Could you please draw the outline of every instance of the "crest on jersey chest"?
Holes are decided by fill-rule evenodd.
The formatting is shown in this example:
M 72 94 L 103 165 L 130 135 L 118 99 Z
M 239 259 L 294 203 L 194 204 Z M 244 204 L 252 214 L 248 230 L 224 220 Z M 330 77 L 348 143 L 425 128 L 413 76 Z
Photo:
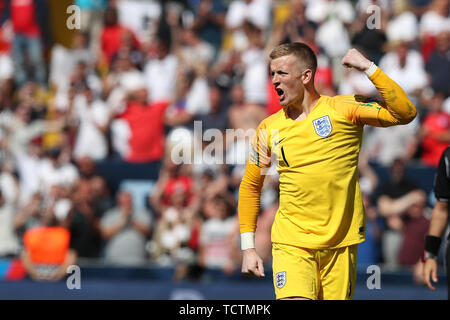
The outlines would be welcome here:
M 321 137 L 328 137 L 331 133 L 333 129 L 332 126 L 331 121 L 328 115 L 326 115 L 319 118 L 313 120 L 313 125 L 316 133 Z

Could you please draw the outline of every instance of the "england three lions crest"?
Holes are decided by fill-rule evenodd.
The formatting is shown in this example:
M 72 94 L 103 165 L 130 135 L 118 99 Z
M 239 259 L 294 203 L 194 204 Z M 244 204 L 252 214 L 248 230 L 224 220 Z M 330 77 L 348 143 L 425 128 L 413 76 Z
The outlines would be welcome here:
M 327 137 L 331 134 L 332 130 L 332 126 L 331 121 L 328 115 L 321 117 L 313 120 L 313 123 L 315 131 L 319 136 L 323 137 Z
M 277 272 L 276 275 L 275 279 L 277 288 L 281 289 L 286 283 L 286 272 Z

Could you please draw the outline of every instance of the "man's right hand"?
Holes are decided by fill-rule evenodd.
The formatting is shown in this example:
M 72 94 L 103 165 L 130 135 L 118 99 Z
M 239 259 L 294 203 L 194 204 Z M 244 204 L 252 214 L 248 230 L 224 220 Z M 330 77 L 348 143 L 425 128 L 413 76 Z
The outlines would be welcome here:
M 423 271 L 424 280 L 427 285 L 430 289 L 434 291 L 435 287 L 431 284 L 430 277 L 435 283 L 438 281 L 437 274 L 437 261 L 434 259 L 428 258 L 430 259 L 426 259 L 424 264 Z
M 242 273 L 256 276 L 257 277 L 263 277 L 265 276 L 264 272 L 263 261 L 257 254 L 255 249 L 251 248 L 252 249 L 247 249 L 243 251 Z

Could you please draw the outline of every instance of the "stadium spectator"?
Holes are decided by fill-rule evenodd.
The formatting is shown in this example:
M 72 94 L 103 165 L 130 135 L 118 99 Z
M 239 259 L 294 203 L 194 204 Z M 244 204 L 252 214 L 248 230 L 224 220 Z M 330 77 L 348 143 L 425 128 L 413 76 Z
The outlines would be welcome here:
M 403 235 L 402 231 L 404 226 L 403 218 L 411 206 L 422 203 L 426 197 L 425 193 L 405 177 L 405 164 L 401 159 L 395 160 L 390 168 L 390 181 L 382 186 L 382 190 L 377 202 L 377 207 L 380 213 L 385 218 L 386 229 L 383 233 L 382 238 L 382 250 L 383 258 L 386 268 L 390 268 L 395 269 L 399 267 L 399 259 L 398 261 L 399 251 L 403 240 Z
M 45 196 L 49 195 L 52 186 L 57 185 L 62 185 L 70 188 L 74 186 L 79 178 L 78 168 L 70 162 L 70 152 L 69 148 L 61 146 L 57 146 L 47 150 L 45 155 L 39 164 L 38 170 L 33 174 L 36 174 L 38 178 L 38 186 Z
M 364 0 L 362 1 L 358 1 L 357 6 L 359 6 L 358 15 L 350 29 L 352 33 L 351 40 L 352 44 L 360 48 L 367 56 L 371 60 L 378 64 L 383 54 L 383 49 L 387 40 L 386 33 L 386 26 L 388 21 L 389 11 L 389 3 L 386 1 L 380 1 Z M 373 20 L 374 18 L 373 14 L 378 11 L 368 10 L 371 5 L 375 5 L 381 9 L 380 15 L 378 21 Z M 374 23 L 376 27 L 368 26 L 369 22 Z M 379 26 L 375 24 L 379 22 Z
M 18 256 L 20 249 L 19 241 L 15 231 L 14 223 L 14 219 L 16 214 L 16 206 L 12 203 L 7 203 L 4 198 L 2 190 L 0 188 L 0 258 L 8 258 Z
M 417 117 L 415 120 L 407 125 L 387 128 L 384 132 L 378 128 L 372 128 L 368 133 L 368 138 L 364 143 L 364 152 L 368 152 L 370 159 L 389 167 L 396 158 L 401 158 L 406 161 L 412 159 L 417 150 L 417 142 L 414 135 L 419 131 L 420 122 Z M 393 51 L 387 53 L 380 59 L 380 67 L 401 86 L 414 103 L 427 84 L 427 78 L 422 57 L 417 51 L 410 49 L 408 42 L 401 40 L 396 40 L 389 43 Z M 389 143 L 387 143 L 386 137 L 388 137 Z
M 358 246 L 358 266 L 367 266 L 371 265 L 378 264 L 382 261 L 382 252 L 381 248 L 382 244 L 383 227 L 383 223 L 377 208 L 371 201 L 370 197 L 370 193 L 362 188 L 362 196 L 365 209 L 366 219 L 366 241 L 362 243 Z
M 41 216 L 45 210 L 45 205 L 43 196 L 37 192 L 30 196 L 29 201 L 23 204 L 20 209 L 14 217 L 14 228 L 17 235 L 22 239 L 25 232 L 30 229 L 42 226 L 41 220 Z
M 128 28 L 120 24 L 118 20 L 118 13 L 116 8 L 112 7 L 108 7 L 104 13 L 104 24 L 103 28 L 101 32 L 101 49 L 102 55 L 101 60 L 103 67 L 108 67 L 111 63 L 114 56 L 127 42 L 127 41 L 131 41 L 132 47 L 139 47 L 140 44 L 134 33 Z
M 333 84 L 333 72 L 331 62 L 327 56 L 320 51 L 317 56 L 317 60 L 318 60 L 315 78 L 315 84 L 319 93 L 325 95 L 332 96 L 336 95 L 336 90 Z
M 95 175 L 90 178 L 91 187 L 94 197 L 94 205 L 97 211 L 102 215 L 114 206 L 114 201 L 112 197 L 107 183 L 104 177 L 99 175 Z
M 231 97 L 232 103 L 228 110 L 228 117 L 230 124 L 230 128 L 234 130 L 232 135 L 226 135 L 226 163 L 231 164 L 232 165 L 230 174 L 231 186 L 234 187 L 238 187 L 244 173 L 245 168 L 245 164 L 248 158 L 249 151 L 248 144 L 252 138 L 259 121 L 261 121 L 266 115 L 266 111 L 261 105 L 253 103 L 247 103 L 243 92 L 244 90 L 241 84 L 237 82 L 233 87 L 231 91 Z
M 395 40 L 389 40 L 388 44 L 387 44 L 390 50 L 382 57 L 379 63 L 380 67 L 401 86 L 408 96 L 409 97 L 414 98 L 428 83 L 423 59 L 419 52 L 411 48 L 410 43 L 402 39 Z
M 149 203 L 156 212 L 157 216 L 161 215 L 164 210 L 172 205 L 171 196 L 177 191 L 182 190 L 186 195 L 185 201 L 182 206 L 187 207 L 196 203 L 196 194 L 194 190 L 194 181 L 190 174 L 186 172 L 184 165 L 178 165 L 173 162 L 170 156 L 165 156 L 162 167 L 157 181 L 152 193 L 149 197 Z
M 47 226 L 30 229 L 26 232 L 24 236 L 25 247 L 21 256 L 22 263 L 28 274 L 33 280 L 40 281 L 57 281 L 63 278 L 66 274 L 68 266 L 76 264 L 77 259 L 76 252 L 70 249 L 70 232 L 65 228 L 58 226 Z
M 308 1 L 308 5 L 306 11 L 306 18 L 318 25 L 315 35 L 315 43 L 322 48 L 325 53 L 331 60 L 331 65 L 334 76 L 334 84 L 338 84 L 342 76 L 342 68 L 340 68 L 340 61 L 350 47 L 350 34 L 346 27 L 350 25 L 355 20 L 355 11 L 349 0 L 327 1 L 321 0 L 319 1 Z
M 217 129 L 223 133 L 225 133 L 225 130 L 229 127 L 227 115 L 227 109 L 226 100 L 221 90 L 218 86 L 214 85 L 209 85 L 209 93 L 208 97 L 210 101 L 210 109 L 208 113 L 199 115 L 196 119 L 196 121 L 201 121 L 203 130 L 213 129 Z
M 81 63 L 90 67 L 90 69 L 95 61 L 96 57 L 88 48 L 89 42 L 88 34 L 80 32 L 76 32 L 72 39 L 71 47 L 67 48 L 60 44 L 56 44 L 52 47 L 49 68 L 49 82 L 51 86 L 57 88 L 57 97 L 63 101 L 57 103 L 60 105 L 65 105 L 68 103 L 61 99 L 67 99 L 66 96 L 70 86 L 71 76 L 74 72 L 75 68 Z
M 240 60 L 243 70 L 242 84 L 244 92 L 245 102 L 257 104 L 264 106 L 267 100 L 267 93 L 268 69 L 267 58 L 265 55 L 263 34 L 261 29 L 249 22 L 244 24 L 244 29 L 248 39 L 249 43 L 248 47 L 241 51 L 240 56 Z
M 450 60 L 448 54 L 450 47 L 450 31 L 442 31 L 436 35 L 436 45 L 435 49 L 431 54 L 426 64 L 426 70 L 431 80 L 430 85 L 432 89 L 436 92 L 442 92 L 446 98 L 450 95 Z
M 8 204 L 17 205 L 19 201 L 20 194 L 20 190 L 18 180 L 15 174 L 15 167 L 13 163 L 9 161 L 4 161 L 6 162 L 1 163 L 0 178 L 0 190 L 2 190 L 3 194 L 4 201 Z
M 198 231 L 194 221 L 198 220 L 197 213 L 197 208 L 187 207 L 188 195 L 185 189 L 179 185 L 170 196 L 170 205 L 164 207 L 160 214 L 155 232 L 151 244 L 151 250 L 152 258 L 156 264 L 164 266 L 178 266 L 176 265 L 190 266 L 195 264 L 197 245 Z M 177 279 L 183 278 L 184 274 L 187 270 L 183 271 L 177 271 Z
M 182 64 L 188 67 L 193 67 L 197 64 L 203 64 L 209 66 L 212 62 L 216 55 L 214 47 L 210 44 L 202 39 L 198 34 L 194 28 L 190 27 L 186 27 L 177 31 L 181 33 L 178 48 L 174 48 L 174 50 L 177 54 Z
M 401 159 L 406 162 L 410 161 L 415 155 L 417 151 L 417 140 L 416 135 L 419 131 L 420 127 L 419 119 L 415 119 L 409 124 L 405 126 L 401 126 L 382 128 L 386 130 L 380 130 L 381 128 L 367 128 L 367 138 L 363 143 L 363 147 L 362 152 L 368 156 L 370 160 L 376 163 L 387 167 L 391 166 L 396 159 Z
M 303 0 L 289 0 L 290 6 L 290 15 L 288 19 L 284 22 L 281 28 L 280 42 L 291 42 L 300 41 L 308 44 L 314 47 L 315 43 L 315 32 L 317 28 L 317 24 L 307 19 L 306 14 L 305 16 L 306 2 Z
M 101 213 L 98 212 L 94 204 L 94 196 L 90 182 L 85 180 L 79 180 L 75 188 L 73 196 L 73 209 L 69 214 L 67 219 L 71 236 L 71 242 L 70 247 L 77 253 L 78 257 L 85 259 L 92 259 L 99 258 L 101 247 L 101 239 L 99 226 L 100 224 Z
M 12 57 L 14 64 L 14 76 L 15 84 L 19 87 L 28 81 L 33 79 L 42 86 L 47 86 L 46 79 L 45 61 L 43 54 L 43 40 L 47 39 L 46 14 L 48 9 L 46 1 L 38 0 L 6 0 L 0 21 L 0 26 L 8 19 L 11 21 L 14 34 L 12 45 Z M 27 52 L 30 63 L 26 65 L 25 52 Z M 34 71 L 33 78 L 28 74 L 31 68 Z
M 126 162 L 133 163 L 142 163 L 162 160 L 164 152 L 164 130 L 163 121 L 166 108 L 170 102 L 168 101 L 161 101 L 149 104 L 147 91 L 144 78 L 139 71 L 127 73 L 121 80 L 127 93 L 125 110 L 115 116 L 122 122 L 124 131 L 116 131 L 119 136 L 120 141 L 124 142 L 125 146 L 120 146 L 121 155 Z
M 448 30 L 450 25 L 450 21 L 448 16 L 449 4 L 448 0 L 433 0 L 428 8 L 421 17 L 419 29 L 422 40 L 425 44 L 427 41 L 426 37 L 434 37 L 438 35 L 441 31 Z
M 242 129 L 246 130 L 251 128 L 254 129 L 257 127 L 258 120 L 262 120 L 265 116 L 264 111 L 261 107 L 255 104 L 246 103 L 244 93 L 244 89 L 240 83 L 236 83 L 232 88 L 230 93 L 231 99 L 231 105 L 228 110 L 228 118 L 230 122 L 230 128 L 237 130 L 238 129 Z
M 239 67 L 240 55 L 239 51 L 233 50 L 222 50 L 221 54 L 215 62 L 211 67 L 208 72 L 209 82 L 216 82 L 221 88 L 227 92 L 230 92 L 231 88 L 237 83 L 241 82 L 243 74 L 243 70 Z
M 24 247 L 21 254 L 21 260 L 29 276 L 36 281 L 57 281 L 63 278 L 66 274 L 68 266 L 73 265 L 77 262 L 77 253 L 71 247 L 71 233 L 67 228 L 68 216 L 71 209 L 70 205 L 56 206 L 49 208 L 40 218 L 40 226 L 29 229 L 25 232 L 23 237 Z
M 444 32 L 448 32 L 450 27 L 450 19 L 448 16 L 449 6 L 449 2 L 446 0 L 432 0 L 421 15 L 419 27 L 420 37 L 420 46 L 421 52 L 425 60 L 429 59 L 431 53 L 435 50 L 437 43 L 437 37 L 439 33 Z
M 317 1 L 307 1 L 306 17 L 311 21 L 318 23 L 322 23 L 333 16 L 341 21 L 346 24 L 348 24 L 352 22 L 355 16 L 355 10 L 352 6 L 350 1 L 346 0 L 330 1 L 322 0 Z
M 119 20 L 121 24 L 130 29 L 131 29 L 143 46 L 147 46 L 149 42 L 153 41 L 159 24 L 160 24 L 163 17 L 163 10 L 169 10 L 169 7 L 172 7 L 173 1 L 167 1 L 163 2 L 155 1 L 148 1 L 114 0 L 109 2 L 110 6 L 117 8 Z M 179 10 L 179 6 L 175 7 Z
M 267 30 L 270 24 L 270 1 L 266 0 L 244 0 L 246 1 L 236 0 L 231 2 L 226 13 L 225 22 L 226 30 L 229 32 L 233 48 L 240 51 L 246 49 L 249 45 L 250 40 L 245 30 L 246 28 L 246 24 L 251 24 L 263 31 Z
M 81 12 L 80 30 L 82 33 L 86 33 L 91 41 L 89 41 L 91 48 L 89 49 L 93 52 L 98 52 L 99 48 L 99 40 L 103 25 L 103 12 L 107 7 L 109 0 L 75 0 L 74 3 L 76 5 L 80 8 Z
M 226 27 L 232 30 L 238 29 L 242 27 L 247 22 L 251 22 L 252 24 L 257 26 L 261 29 L 267 29 L 270 24 L 270 5 L 269 1 L 265 0 L 247 0 L 245 1 L 235 0 L 230 3 L 227 11 L 226 18 Z
M 183 126 L 193 131 L 193 121 L 200 116 L 208 114 L 211 108 L 211 102 L 210 91 L 206 75 L 206 65 L 200 63 L 193 68 L 186 66 L 179 69 L 179 80 L 175 96 L 174 102 L 168 109 L 165 115 L 165 124 L 169 127 L 178 127 Z
M 108 154 L 108 143 L 106 135 L 111 117 L 106 103 L 94 95 L 92 91 L 88 86 L 84 86 L 74 98 L 70 108 L 69 114 L 75 121 L 74 125 L 78 128 L 73 128 L 77 133 L 73 153 L 73 158 L 78 159 L 87 156 L 97 161 L 105 158 Z
M 211 1 L 213 0 L 201 0 L 192 5 L 191 9 L 196 13 L 194 15 L 193 28 L 197 31 L 201 38 L 211 44 L 215 49 L 217 53 L 222 44 L 223 28 L 225 24 L 225 18 L 227 10 L 223 0 Z
M 166 126 L 171 127 L 177 128 L 186 124 L 193 120 L 193 115 L 189 114 L 186 110 L 186 106 L 187 98 L 191 89 L 193 83 L 195 79 L 195 71 L 191 69 L 187 68 L 179 68 L 178 72 L 176 85 L 173 102 L 166 110 L 164 122 Z
M 206 73 L 207 72 L 206 65 L 202 64 L 197 64 L 194 68 L 195 77 L 191 86 L 188 94 L 186 98 L 185 110 L 192 120 L 197 116 L 206 114 L 210 111 L 211 107 L 211 101 L 209 95 L 209 88 Z
M 163 38 L 157 38 L 153 44 L 154 49 L 150 51 L 147 61 L 144 65 L 144 71 L 145 79 L 149 95 L 149 102 L 155 102 L 163 100 L 169 100 L 173 98 L 178 80 L 177 77 L 177 69 L 179 65 L 179 59 L 171 50 L 171 45 L 169 41 Z M 164 74 L 164 78 L 160 76 Z
M 108 73 L 103 77 L 102 82 L 102 90 L 103 96 L 107 97 L 108 105 L 109 103 L 114 110 L 115 106 L 113 102 L 119 103 L 121 101 L 114 101 L 114 90 L 121 87 L 122 83 L 121 82 L 123 76 L 131 72 L 138 72 L 137 68 L 133 64 L 130 55 L 131 54 L 129 50 L 125 48 L 121 48 L 114 57 Z
M 418 137 L 422 147 L 421 160 L 424 164 L 435 167 L 438 165 L 440 157 L 442 153 L 450 143 L 450 115 L 443 110 L 444 94 L 439 92 L 436 92 L 429 103 L 429 112 L 425 117 L 418 133 Z
M 0 28 L 0 80 L 3 84 L 12 82 L 14 73 L 14 67 L 11 50 L 11 46 L 13 35 L 12 27 L 10 23 L 4 23 Z M 0 16 L 2 13 L 2 8 L 0 8 Z
M 218 195 L 205 200 L 202 210 L 206 221 L 201 226 L 198 258 L 199 264 L 204 267 L 219 269 L 227 274 L 233 272 L 237 266 L 235 262 L 232 258 L 233 256 L 232 247 L 237 248 L 229 243 L 233 241 L 232 232 L 234 218 L 230 216 L 230 205 L 224 197 Z
M 409 206 L 402 218 L 403 225 L 402 229 L 403 239 L 399 252 L 398 261 L 400 265 L 413 268 L 414 272 L 415 280 L 422 283 L 422 270 L 423 264 L 422 260 L 424 249 L 424 240 L 428 230 L 430 222 L 426 215 L 426 197 L 419 198 Z
M 145 251 L 146 240 L 150 233 L 152 225 L 151 216 L 149 212 L 134 209 L 131 194 L 125 191 L 119 191 L 117 197 L 116 206 L 103 214 L 100 223 L 100 230 L 102 237 L 105 242 L 104 256 L 105 262 L 116 265 L 143 265 L 146 261 L 146 249 Z
M 85 180 L 89 180 L 93 178 L 96 173 L 96 165 L 94 161 L 95 160 L 88 156 L 82 156 L 84 157 L 77 158 L 75 161 L 76 166 L 79 174 L 80 179 Z
M 39 192 L 39 178 L 36 174 L 38 171 L 41 163 L 41 159 L 43 156 L 43 149 L 38 138 L 30 141 L 28 145 L 28 149 L 26 153 L 18 154 L 15 156 L 16 162 L 16 168 L 18 175 L 19 184 L 20 192 L 20 204 L 23 205 L 29 200 L 33 193 Z
M 367 266 L 377 264 L 381 261 L 381 238 L 383 230 L 382 220 L 376 206 L 373 202 L 374 193 L 379 183 L 379 179 L 376 173 L 370 165 L 367 158 L 364 154 L 360 154 L 360 157 L 358 165 L 359 175 L 359 182 L 362 194 L 362 198 L 365 210 L 366 220 L 366 241 L 362 243 L 358 246 L 358 265 Z
M 168 155 L 164 161 L 158 180 L 152 193 L 149 197 L 149 202 L 156 215 L 156 225 L 150 248 L 152 258 L 158 265 L 168 265 L 173 266 L 177 264 L 181 265 L 179 271 L 177 268 L 176 277 L 179 281 L 187 274 L 189 267 L 196 264 L 196 252 L 198 248 L 198 235 L 200 226 L 202 222 L 199 216 L 199 207 L 201 203 L 199 200 L 200 189 L 197 193 L 191 173 L 186 170 L 186 165 L 176 165 Z
M 2 125 L 6 132 L 8 138 L 5 146 L 13 157 L 18 157 L 27 153 L 27 149 L 29 144 L 33 139 L 41 137 L 44 139 L 44 133 L 59 132 L 64 128 L 65 124 L 64 119 L 43 119 L 42 113 L 45 113 L 45 106 L 36 97 L 40 94 L 34 91 L 35 83 L 27 83 L 18 92 L 20 97 L 18 102 L 14 109 L 12 114 L 6 115 L 5 121 Z M 45 143 L 49 141 L 48 140 L 40 142 Z
M 397 0 L 393 2 L 393 15 L 387 24 L 386 29 L 386 35 L 389 41 L 402 41 L 411 43 L 417 39 L 419 34 L 417 18 L 411 10 L 409 2 L 406 0 Z

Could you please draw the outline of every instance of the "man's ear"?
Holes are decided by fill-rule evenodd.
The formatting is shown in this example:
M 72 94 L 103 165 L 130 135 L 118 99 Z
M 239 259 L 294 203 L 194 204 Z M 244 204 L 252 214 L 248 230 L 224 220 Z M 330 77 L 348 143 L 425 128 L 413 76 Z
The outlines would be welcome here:
M 313 73 L 311 69 L 308 69 L 304 70 L 301 76 L 301 78 L 303 85 L 307 85 L 309 83 L 313 80 Z

